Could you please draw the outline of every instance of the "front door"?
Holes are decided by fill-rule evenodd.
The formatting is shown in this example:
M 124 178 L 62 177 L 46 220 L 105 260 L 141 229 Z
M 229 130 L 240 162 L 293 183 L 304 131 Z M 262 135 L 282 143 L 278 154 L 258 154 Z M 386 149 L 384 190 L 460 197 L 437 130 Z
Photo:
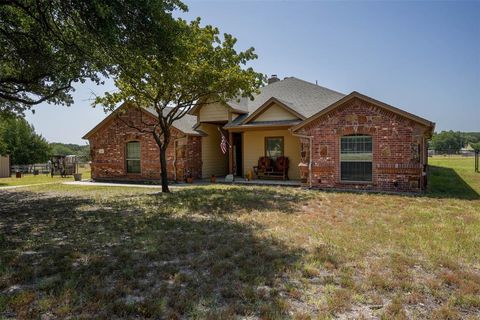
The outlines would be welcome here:
M 233 139 L 233 155 L 235 172 L 235 176 L 243 176 L 243 165 L 242 144 L 242 133 L 233 133 L 232 137 Z

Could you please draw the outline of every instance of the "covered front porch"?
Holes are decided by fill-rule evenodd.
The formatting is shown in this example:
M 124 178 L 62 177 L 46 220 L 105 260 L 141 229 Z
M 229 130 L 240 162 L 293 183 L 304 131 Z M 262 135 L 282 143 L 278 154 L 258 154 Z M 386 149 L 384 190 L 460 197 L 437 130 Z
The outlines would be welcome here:
M 261 184 L 276 184 L 280 185 L 285 184 L 300 185 L 300 173 L 298 165 L 301 161 L 301 142 L 299 138 L 292 135 L 287 127 L 277 127 L 247 128 L 229 130 L 229 140 L 231 147 L 229 150 L 229 171 L 235 175 L 240 183 L 255 184 L 256 181 L 266 181 Z M 261 157 L 269 159 L 271 165 L 274 169 L 277 159 L 282 158 L 288 158 L 288 166 L 285 175 L 260 175 L 258 171 L 259 161 Z M 247 180 L 241 180 L 237 177 L 244 178 L 250 178 Z

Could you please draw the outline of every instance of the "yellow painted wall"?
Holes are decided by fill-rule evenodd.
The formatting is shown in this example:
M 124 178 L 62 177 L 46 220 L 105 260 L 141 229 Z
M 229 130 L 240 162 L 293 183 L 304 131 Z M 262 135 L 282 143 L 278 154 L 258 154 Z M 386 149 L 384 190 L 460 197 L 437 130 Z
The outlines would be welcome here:
M 9 157 L 10 156 L 0 156 L 0 178 L 10 177 L 8 176 L 10 176 Z
M 264 111 L 251 122 L 262 121 L 268 121 L 289 120 L 294 120 L 299 118 L 290 112 L 288 111 L 284 108 L 276 104 L 272 104 L 269 108 Z
M 286 130 L 271 130 L 259 131 L 255 130 L 243 132 L 243 143 L 244 175 L 249 169 L 253 171 L 253 167 L 258 165 L 258 158 L 265 155 L 265 137 L 275 137 L 284 136 L 284 155 L 289 158 L 289 168 L 288 175 L 290 179 L 300 179 L 300 174 L 297 166 L 301 162 L 300 150 L 301 152 L 300 139 L 291 135 L 290 131 Z
M 228 171 L 228 154 L 223 154 L 220 149 L 221 136 L 217 125 L 203 123 L 199 128 L 201 131 L 205 132 L 208 136 L 202 137 L 202 178 L 209 178 L 213 173 L 217 176 L 225 176 Z
M 199 122 L 220 121 L 228 121 L 228 107 L 222 104 L 218 103 L 211 103 L 213 104 L 208 104 L 201 107 L 198 116 L 199 116 L 198 120 Z

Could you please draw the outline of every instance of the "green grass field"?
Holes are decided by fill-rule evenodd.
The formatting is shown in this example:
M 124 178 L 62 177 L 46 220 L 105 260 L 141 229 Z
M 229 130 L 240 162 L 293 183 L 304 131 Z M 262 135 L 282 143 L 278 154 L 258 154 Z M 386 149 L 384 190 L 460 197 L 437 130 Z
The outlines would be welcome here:
M 474 172 L 474 157 L 449 157 L 437 156 L 429 159 L 431 184 L 429 190 L 430 193 L 438 196 L 471 198 L 478 199 L 480 191 L 480 174 Z
M 0 318 L 74 318 L 259 319 L 371 319 L 479 319 L 480 308 L 480 174 L 473 173 L 473 158 L 432 158 L 429 193 L 419 196 L 391 195 L 367 193 L 323 192 L 281 187 L 225 186 L 191 186 L 175 190 L 172 194 L 160 194 L 157 189 L 64 186 L 60 184 L 42 185 L 0 192 Z

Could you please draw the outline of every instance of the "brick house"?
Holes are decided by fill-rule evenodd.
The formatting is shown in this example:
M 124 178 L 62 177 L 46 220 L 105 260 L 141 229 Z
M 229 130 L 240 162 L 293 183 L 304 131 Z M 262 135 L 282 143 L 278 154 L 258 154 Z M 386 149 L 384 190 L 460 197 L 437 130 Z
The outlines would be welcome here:
M 142 133 L 137 129 L 144 129 L 148 126 L 153 126 L 155 111 L 147 109 L 139 109 L 125 103 L 107 117 L 82 138 L 89 140 L 90 145 L 92 178 L 98 181 L 111 181 L 115 180 L 122 181 L 160 181 L 160 158 L 158 146 L 151 133 Z M 180 120 L 175 122 L 171 131 L 171 142 L 167 149 L 168 178 L 173 181 L 182 180 L 187 173 L 196 178 L 201 177 L 201 134 L 192 129 L 196 122 L 195 117 L 188 115 Z
M 222 103 L 213 103 L 193 108 L 187 116 L 173 124 L 172 134 L 174 138 L 168 150 L 169 179 L 182 181 L 187 171 L 195 178 L 207 178 L 213 175 L 221 177 L 230 173 L 239 177 L 296 179 L 309 187 L 347 189 L 364 189 L 382 191 L 420 192 L 425 190 L 427 182 L 427 141 L 434 131 L 434 123 L 356 92 L 347 95 L 292 77 L 281 80 L 274 75 L 253 99 L 240 99 Z M 91 144 L 92 164 L 92 177 L 96 180 L 158 180 L 160 176 L 158 148 L 152 137 L 141 133 L 126 124 L 133 123 L 138 127 L 149 125 L 153 113 L 147 109 L 138 110 L 125 104 L 85 135 Z M 222 134 L 226 136 L 230 146 L 226 154 L 221 153 L 220 144 Z M 275 175 L 279 170 L 283 170 L 283 175 Z

